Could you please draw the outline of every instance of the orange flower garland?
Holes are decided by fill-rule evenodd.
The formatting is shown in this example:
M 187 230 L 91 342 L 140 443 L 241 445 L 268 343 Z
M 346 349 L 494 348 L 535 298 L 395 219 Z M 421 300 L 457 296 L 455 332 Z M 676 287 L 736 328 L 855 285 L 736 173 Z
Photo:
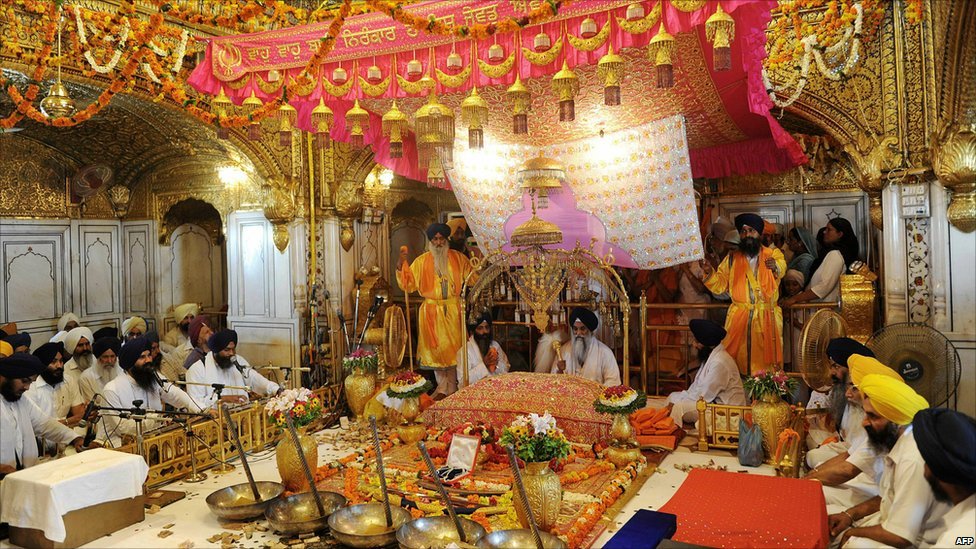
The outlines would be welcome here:
M 583 470 L 564 473 L 560 475 L 560 480 L 563 486 L 574 484 L 590 478 L 603 472 L 615 469 L 614 465 L 608 461 L 598 460 Z
M 28 87 L 21 103 L 15 100 L 16 110 L 0 121 L 0 127 L 8 129 L 19 123 L 27 112 L 27 106 L 36 99 L 40 88 L 36 83 L 42 80 L 48 64 L 53 46 L 57 28 L 56 8 L 53 2 L 46 6 L 46 11 L 37 11 L 42 5 L 38 2 L 30 2 L 31 6 L 27 9 L 36 13 L 47 13 L 47 18 L 43 34 L 43 48 L 37 55 L 38 63 L 32 75 L 32 82 Z M 19 96 L 19 91 L 12 83 L 8 88 L 8 94 L 13 98 L 15 93 Z
M 764 63 L 768 71 L 783 66 L 797 66 L 804 53 L 804 47 L 801 41 L 805 36 L 816 35 L 818 47 L 825 49 L 839 42 L 844 36 L 845 30 L 851 28 L 856 17 L 855 3 L 860 3 L 864 14 L 863 18 L 861 42 L 865 44 L 871 41 L 876 35 L 884 15 L 885 5 L 879 0 L 831 0 L 826 3 L 827 8 L 821 18 L 805 21 L 801 15 L 805 11 L 818 9 L 824 6 L 823 0 L 796 0 L 782 3 L 777 8 L 782 16 L 773 19 L 768 28 L 772 37 L 767 45 L 768 55 Z

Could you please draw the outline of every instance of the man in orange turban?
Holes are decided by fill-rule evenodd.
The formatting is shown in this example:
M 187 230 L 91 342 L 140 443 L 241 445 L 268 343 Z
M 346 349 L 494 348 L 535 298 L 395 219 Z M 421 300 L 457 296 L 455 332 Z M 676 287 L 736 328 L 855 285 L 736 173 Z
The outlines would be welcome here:
M 879 483 L 880 495 L 828 517 L 831 535 L 842 534 L 840 545 L 844 547 L 876 547 L 880 544 L 893 547 L 930 546 L 936 542 L 943 528 L 942 517 L 949 509 L 949 505 L 938 501 L 924 476 L 925 463 L 919 451 L 911 423 L 914 416 L 920 411 L 928 408 L 928 402 L 905 383 L 893 376 L 882 373 L 862 373 L 858 360 L 851 358 L 852 378 L 862 394 L 865 414 L 864 426 L 872 445 L 880 453 L 885 454 L 883 471 Z M 862 361 L 869 368 L 878 366 L 871 361 Z

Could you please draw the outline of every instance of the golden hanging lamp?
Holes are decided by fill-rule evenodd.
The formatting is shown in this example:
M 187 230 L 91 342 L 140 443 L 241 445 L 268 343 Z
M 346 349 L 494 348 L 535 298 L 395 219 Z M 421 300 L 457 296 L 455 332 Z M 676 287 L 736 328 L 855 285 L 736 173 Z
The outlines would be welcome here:
M 311 121 L 315 130 L 315 136 L 316 146 L 320 149 L 328 148 L 331 144 L 330 135 L 331 128 L 334 121 L 334 113 L 328 106 L 324 104 L 324 99 L 320 97 L 318 105 L 312 110 L 311 117 Z
M 475 85 L 467 98 L 462 101 L 461 108 L 462 122 L 468 126 L 469 149 L 482 149 L 484 144 L 483 127 L 487 119 L 489 111 L 488 105 L 484 98 L 480 96 Z
M 428 169 L 427 179 L 429 184 L 436 185 L 443 185 L 446 180 L 446 176 L 444 172 L 445 163 L 449 165 L 452 160 L 455 126 L 455 114 L 451 109 L 439 101 L 435 91 L 431 90 L 427 103 L 418 109 L 414 116 L 418 154 L 418 166 Z
M 291 147 L 293 136 L 294 124 L 297 116 L 297 112 L 287 101 L 283 101 L 277 112 L 277 116 L 279 120 L 279 145 L 282 147 Z
M 722 8 L 720 4 L 716 3 L 717 7 L 716 12 L 706 20 L 706 39 L 713 44 L 713 67 L 715 71 L 726 71 L 731 69 L 731 44 L 734 39 L 735 27 L 734 19 L 726 12 Z
M 516 78 L 512 85 L 507 89 L 506 94 L 512 106 L 513 118 L 513 134 L 527 134 L 527 115 L 531 106 L 531 95 L 529 91 L 522 82 L 517 72 Z
M 76 110 L 75 102 L 70 96 L 61 79 L 61 25 L 60 12 L 61 8 L 59 6 L 59 12 L 57 53 L 58 57 L 57 74 L 57 79 L 52 85 L 47 96 L 42 99 L 39 104 L 41 112 L 49 118 L 58 118 L 72 115 Z
M 216 134 L 219 139 L 227 139 L 229 135 L 229 128 L 223 125 L 222 119 L 226 118 L 229 110 L 233 104 L 225 92 L 224 88 L 221 86 L 219 93 L 214 99 L 211 104 L 214 113 L 217 117 L 216 122 Z
M 612 44 L 609 45 L 607 53 L 598 60 L 598 75 L 604 84 L 604 103 L 608 106 L 617 106 L 621 104 L 621 82 L 625 67 L 625 61 L 623 57 L 615 53 Z
M 399 109 L 395 99 L 390 109 L 382 116 L 382 130 L 384 135 L 389 137 L 389 149 L 391 158 L 403 158 L 403 134 L 406 133 L 408 126 L 408 117 L 403 111 Z
M 364 130 L 368 127 L 369 117 L 369 113 L 359 105 L 357 98 L 352 108 L 349 109 L 345 115 L 347 127 L 349 127 L 350 135 L 350 143 L 353 147 L 360 148 L 364 147 Z
M 555 224 L 540 218 L 536 215 L 537 207 L 536 196 L 542 204 L 542 208 L 547 207 L 548 193 L 561 187 L 562 183 L 566 180 L 566 172 L 564 167 L 560 162 L 544 156 L 540 155 L 525 161 L 516 174 L 516 179 L 521 188 L 529 192 L 532 211 L 532 217 L 514 230 L 510 238 L 510 243 L 514 246 L 530 246 L 560 243 L 563 238 L 561 229 Z
M 515 228 L 510 238 L 510 245 L 519 247 L 539 246 L 549 244 L 557 244 L 563 241 L 563 235 L 561 230 L 558 225 L 540 218 L 535 214 L 535 210 L 533 205 L 533 214 L 531 218 Z
M 263 106 L 263 102 L 255 94 L 252 89 L 251 95 L 242 102 L 242 106 L 245 114 L 249 117 L 250 121 L 248 128 L 248 138 L 255 141 L 260 140 L 261 134 L 260 121 L 254 120 L 251 116 L 255 111 Z
M 564 59 L 562 67 L 553 77 L 552 86 L 559 99 L 559 120 L 562 122 L 575 120 L 575 98 L 579 93 L 580 88 L 578 76 L 571 70 Z
M 657 87 L 662 88 L 668 88 L 673 87 L 674 83 L 673 66 L 673 59 L 675 40 L 674 36 L 667 32 L 663 19 L 657 33 L 650 41 L 648 45 L 648 53 L 649 59 L 656 65 L 657 79 Z

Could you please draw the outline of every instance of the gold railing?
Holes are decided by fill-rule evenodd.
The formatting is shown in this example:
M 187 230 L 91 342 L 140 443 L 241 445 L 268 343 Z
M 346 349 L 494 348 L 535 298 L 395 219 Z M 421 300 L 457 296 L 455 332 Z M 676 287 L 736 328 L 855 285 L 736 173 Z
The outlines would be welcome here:
M 191 472 L 191 448 L 198 469 L 208 469 L 218 464 L 221 458 L 227 460 L 238 456 L 222 414 L 211 420 L 200 420 L 190 423 L 195 437 L 188 442 L 186 432 L 178 425 L 171 425 L 161 430 L 147 432 L 143 442 L 143 452 L 150 470 L 145 485 L 152 488 L 178 480 Z M 280 437 L 279 429 L 270 422 L 264 410 L 264 402 L 259 401 L 231 411 L 231 415 L 238 428 L 242 448 L 246 452 L 257 451 L 278 441 Z M 340 384 L 315 389 L 313 393 L 321 397 L 326 418 L 333 411 L 344 405 L 344 393 Z M 130 443 L 114 449 L 123 452 L 138 454 L 135 443 Z

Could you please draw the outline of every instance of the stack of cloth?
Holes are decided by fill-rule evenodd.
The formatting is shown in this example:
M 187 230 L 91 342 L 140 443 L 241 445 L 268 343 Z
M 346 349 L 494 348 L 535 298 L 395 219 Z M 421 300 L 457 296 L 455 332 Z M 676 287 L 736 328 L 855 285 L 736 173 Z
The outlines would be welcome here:
M 636 434 L 637 442 L 644 448 L 662 448 L 670 450 L 674 450 L 685 434 L 670 416 L 670 410 L 665 406 L 660 408 L 647 407 L 637 411 L 630 415 L 629 420 Z

